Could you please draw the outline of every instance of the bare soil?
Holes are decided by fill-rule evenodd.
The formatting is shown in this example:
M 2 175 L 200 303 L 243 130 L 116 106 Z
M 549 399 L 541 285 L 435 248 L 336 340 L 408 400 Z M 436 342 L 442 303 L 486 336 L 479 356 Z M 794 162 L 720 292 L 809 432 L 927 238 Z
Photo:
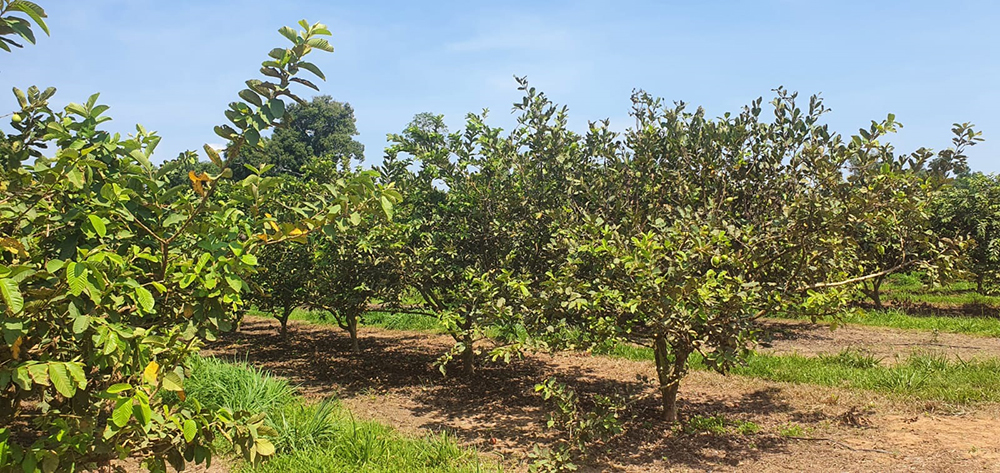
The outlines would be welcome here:
M 679 396 L 683 419 L 721 415 L 731 422 L 750 421 L 761 427 L 756 434 L 685 432 L 659 421 L 657 392 L 648 380 L 655 377 L 653 364 L 572 353 L 529 355 L 510 364 L 481 363 L 473 377 L 443 376 L 434 365 L 436 358 L 453 344 L 449 336 L 363 328 L 360 354 L 352 354 L 347 334 L 336 328 L 291 322 L 289 337 L 280 337 L 274 320 L 248 317 L 239 333 L 229 334 L 205 351 L 211 354 L 245 359 L 297 383 L 304 395 L 316 398 L 336 395 L 357 417 L 378 419 L 412 435 L 448 431 L 463 443 L 478 449 L 487 461 L 501 461 L 508 469 L 524 470 L 526 455 L 536 443 L 550 443 L 556 434 L 544 429 L 544 403 L 532 386 L 552 375 L 576 389 L 585 403 L 595 394 L 625 394 L 631 403 L 625 415 L 624 432 L 583 463 L 586 471 L 1000 471 L 1000 404 L 960 408 L 937 403 L 898 401 L 871 393 L 697 372 L 686 377 Z M 842 347 L 862 344 L 892 357 L 891 345 L 900 350 L 935 347 L 954 354 L 976 349 L 964 338 L 920 344 L 926 334 L 888 333 L 876 328 L 872 340 L 852 331 L 840 332 L 796 322 L 774 322 L 790 337 L 775 340 L 775 349 L 801 353 L 836 352 Z

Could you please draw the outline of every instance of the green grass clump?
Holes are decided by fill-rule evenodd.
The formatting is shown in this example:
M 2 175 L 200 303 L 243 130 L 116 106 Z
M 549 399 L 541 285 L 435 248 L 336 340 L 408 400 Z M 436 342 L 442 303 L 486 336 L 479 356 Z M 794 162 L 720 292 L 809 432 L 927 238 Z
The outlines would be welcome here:
M 706 416 L 696 415 L 687 420 L 683 428 L 686 433 L 699 433 L 704 432 L 719 435 L 724 434 L 728 431 L 727 426 L 727 422 L 724 416 L 720 415 L 712 416 Z
M 482 471 L 482 466 L 474 451 L 462 448 L 446 435 L 412 438 L 401 435 L 388 426 L 373 421 L 357 421 L 333 399 L 307 405 L 287 381 L 244 362 L 231 362 L 216 358 L 195 357 L 191 360 L 192 374 L 185 380 L 185 390 L 189 400 L 196 399 L 203 405 L 212 409 L 223 407 L 236 411 L 263 412 L 268 414 L 268 422 L 279 434 L 272 439 L 278 454 L 258 465 L 238 464 L 236 470 L 251 472 L 292 472 L 309 471 L 322 472 L 459 471 Z M 220 446 L 223 451 L 230 446 Z
M 441 333 L 446 329 L 438 318 L 431 315 L 408 313 L 382 312 L 367 312 L 361 318 L 361 326 L 384 328 L 394 330 L 424 331 Z M 294 309 L 288 320 L 301 321 L 321 325 L 337 326 L 336 321 L 328 311 L 303 309 Z M 249 315 L 269 318 L 275 316 L 271 313 L 254 310 L 249 310 Z
M 403 313 L 381 312 L 370 312 L 363 315 L 362 322 L 364 326 L 384 328 L 394 330 L 442 332 L 446 329 L 438 318 L 430 315 Z
M 321 447 L 336 440 L 337 431 L 336 422 L 341 409 L 338 403 L 330 398 L 317 403 L 309 405 L 296 402 L 286 406 L 279 412 L 269 415 L 269 422 L 279 434 L 273 443 L 280 453 L 290 453 L 302 450 Z
M 892 309 L 888 310 L 873 310 L 850 312 L 845 313 L 840 317 L 844 322 L 870 326 L 876 326 L 903 329 L 931 331 L 936 330 L 943 333 L 959 333 L 995 337 L 1000 337 L 1000 318 L 978 317 L 922 316 L 913 316 L 898 310 Z
M 400 472 L 465 472 L 482 471 L 483 467 L 474 452 L 457 446 L 453 440 L 446 435 L 412 438 L 404 437 L 389 427 L 375 422 L 361 422 L 341 417 L 333 424 L 335 431 L 332 440 L 316 447 L 297 450 L 289 454 L 279 456 L 258 466 L 245 465 L 241 471 L 260 473 L 299 472 Z
M 777 381 L 860 389 L 924 399 L 958 403 L 1000 402 L 1000 359 L 961 361 L 952 361 L 942 356 L 913 355 L 899 363 L 885 367 L 879 359 L 872 355 L 854 351 L 845 351 L 837 354 L 815 357 L 753 353 L 744 364 L 733 369 L 732 374 Z M 653 361 L 653 350 L 645 347 L 620 344 L 597 353 L 609 356 L 637 361 Z M 688 359 L 692 369 L 703 370 L 707 369 L 700 355 L 694 354 Z
M 1000 295 L 986 295 L 977 293 L 975 283 L 968 281 L 954 281 L 944 285 L 936 286 L 928 286 L 922 280 L 920 275 L 916 273 L 907 274 L 892 274 L 882 286 L 882 300 L 917 304 L 924 303 L 935 305 L 960 306 L 967 305 L 983 306 L 996 309 L 1000 307 Z
M 192 375 L 186 380 L 184 385 L 187 396 L 196 399 L 203 405 L 211 409 L 225 407 L 234 411 L 265 412 L 274 412 L 293 402 L 296 398 L 295 389 L 284 379 L 275 377 L 268 372 L 243 362 L 231 362 L 216 358 L 194 357 L 192 361 Z
M 953 362 L 941 356 L 913 355 L 901 363 L 890 366 L 870 365 L 866 362 L 860 364 L 854 356 L 815 358 L 793 355 L 769 355 L 756 353 L 749 357 L 746 364 L 732 370 L 736 374 L 778 381 L 814 384 L 859 389 L 931 400 L 959 403 L 1000 402 L 1000 360 L 994 359 L 982 361 Z

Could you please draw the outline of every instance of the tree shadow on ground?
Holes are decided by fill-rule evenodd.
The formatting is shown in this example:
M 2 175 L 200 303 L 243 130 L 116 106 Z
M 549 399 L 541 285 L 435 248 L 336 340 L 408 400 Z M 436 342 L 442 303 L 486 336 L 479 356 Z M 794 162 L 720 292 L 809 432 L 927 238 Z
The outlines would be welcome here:
M 607 372 L 598 372 L 585 365 L 558 363 L 546 355 L 531 356 L 509 363 L 481 363 L 473 377 L 465 378 L 455 373 L 442 374 L 434 363 L 451 345 L 449 336 L 379 330 L 361 331 L 361 353 L 353 353 L 348 335 L 335 327 L 292 322 L 288 336 L 280 336 L 275 320 L 247 319 L 239 332 L 224 335 L 205 351 L 209 354 L 242 360 L 291 380 L 307 398 L 335 396 L 342 399 L 371 397 L 377 403 L 380 395 L 400 395 L 406 398 L 405 415 L 415 417 L 416 427 L 436 432 L 445 431 L 485 452 L 493 450 L 504 453 L 530 451 L 533 445 L 551 443 L 559 433 L 545 430 L 545 403 L 533 386 L 553 375 L 579 393 L 584 408 L 594 395 L 627 395 L 632 401 L 623 416 L 623 432 L 587 462 L 599 470 L 612 469 L 614 465 L 641 466 L 655 460 L 700 469 L 736 464 L 769 453 L 784 453 L 787 440 L 772 434 L 740 434 L 732 431 L 722 434 L 689 433 L 660 420 L 660 401 L 653 386 L 645 379 L 626 381 Z M 796 410 L 780 398 L 780 390 L 772 387 L 720 399 L 698 400 L 686 397 L 679 400 L 683 418 L 721 415 L 728 419 L 746 419 L 777 414 L 809 423 L 818 420 Z

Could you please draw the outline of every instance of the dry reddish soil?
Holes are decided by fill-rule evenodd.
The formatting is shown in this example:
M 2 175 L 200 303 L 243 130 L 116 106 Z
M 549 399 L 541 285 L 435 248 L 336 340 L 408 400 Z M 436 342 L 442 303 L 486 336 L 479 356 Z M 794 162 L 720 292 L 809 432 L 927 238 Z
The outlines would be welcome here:
M 760 351 L 777 354 L 795 353 L 806 356 L 814 356 L 822 353 L 835 354 L 847 349 L 857 350 L 872 354 L 887 364 L 903 361 L 911 354 L 938 354 L 967 361 L 974 358 L 1000 358 L 1000 338 L 987 337 L 916 330 L 903 330 L 890 328 L 855 325 L 842 325 L 833 330 L 829 324 L 818 324 L 805 321 L 781 320 L 766 320 L 763 324 L 768 335 L 766 346 Z
M 582 354 L 532 355 L 509 364 L 482 363 L 474 377 L 442 376 L 433 361 L 452 344 L 449 336 L 363 328 L 360 354 L 351 353 L 347 335 L 335 328 L 293 322 L 289 336 L 282 339 L 273 320 L 247 319 L 239 333 L 230 334 L 208 349 L 207 353 L 244 359 L 293 381 L 308 398 L 336 396 L 358 417 L 378 419 L 412 435 L 448 431 L 465 444 L 477 448 L 487 462 L 501 461 L 511 470 L 525 469 L 525 457 L 534 444 L 550 442 L 555 434 L 544 429 L 544 403 L 532 388 L 539 381 L 554 375 L 578 391 L 585 403 L 595 394 L 627 394 L 631 404 L 625 415 L 624 432 L 582 465 L 589 471 L 1000 471 L 1000 404 L 960 408 L 936 403 L 898 401 L 866 392 L 775 382 L 696 371 L 686 378 L 679 393 L 682 417 L 722 415 L 732 421 L 750 421 L 762 427 L 755 435 L 686 433 L 657 420 L 658 404 L 652 384 L 644 380 L 655 377 L 652 364 Z M 898 349 L 923 348 L 929 342 L 923 334 L 873 332 L 877 338 L 871 341 L 854 332 L 829 333 L 827 328 L 792 322 L 777 322 L 778 326 L 795 335 L 775 342 L 775 349 L 808 354 L 862 342 L 883 351 L 887 341 L 899 342 Z M 944 351 L 970 349 L 966 338 L 945 342 Z M 802 428 L 796 439 L 780 434 L 790 426 Z M 828 349 L 812 349 L 815 343 L 827 344 Z M 916 337 L 905 343 L 893 336 Z

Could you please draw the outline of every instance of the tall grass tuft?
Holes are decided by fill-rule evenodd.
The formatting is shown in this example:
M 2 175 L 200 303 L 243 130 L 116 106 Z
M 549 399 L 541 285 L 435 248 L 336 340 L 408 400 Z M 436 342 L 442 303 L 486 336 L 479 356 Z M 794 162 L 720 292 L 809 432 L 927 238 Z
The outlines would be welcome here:
M 187 396 L 196 399 L 203 405 L 212 409 L 222 407 L 228 408 L 234 411 L 265 412 L 276 412 L 295 401 L 296 397 L 295 389 L 284 379 L 276 377 L 265 371 L 244 362 L 231 362 L 212 357 L 195 357 L 192 361 L 192 375 L 185 382 L 185 389 Z

